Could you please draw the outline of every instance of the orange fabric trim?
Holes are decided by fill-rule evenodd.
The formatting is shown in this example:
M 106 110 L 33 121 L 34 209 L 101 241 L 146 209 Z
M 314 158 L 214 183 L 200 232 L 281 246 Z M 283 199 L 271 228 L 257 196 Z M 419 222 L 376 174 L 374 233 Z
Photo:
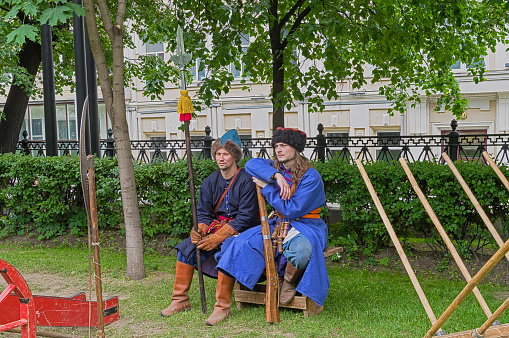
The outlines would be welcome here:
M 320 218 L 319 213 L 321 210 L 320 206 L 319 208 L 316 209 L 311 211 L 311 212 L 301 217 L 302 218 L 307 218 L 316 219 Z

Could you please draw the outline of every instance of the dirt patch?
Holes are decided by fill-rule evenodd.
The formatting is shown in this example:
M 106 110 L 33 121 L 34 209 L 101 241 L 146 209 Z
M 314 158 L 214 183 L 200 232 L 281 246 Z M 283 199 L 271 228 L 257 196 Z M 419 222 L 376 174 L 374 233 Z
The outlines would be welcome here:
M 462 272 L 452 257 L 445 257 L 430 250 L 425 246 L 419 246 L 417 245 L 413 248 L 405 251 L 408 260 L 413 269 L 418 276 L 440 277 L 450 280 L 460 280 L 465 281 Z M 369 271 L 386 271 L 392 273 L 398 273 L 407 274 L 404 266 L 398 254 L 397 250 L 393 247 L 388 247 L 372 255 L 364 255 L 360 254 L 357 259 L 348 259 L 342 257 L 339 263 L 346 267 L 357 268 L 363 268 Z M 509 263 L 507 259 L 503 258 L 491 271 L 484 279 L 482 283 L 490 283 L 502 285 L 509 285 Z M 474 259 L 470 260 L 463 259 L 463 263 L 472 278 L 482 268 L 495 252 L 493 249 L 492 252 L 486 252 Z M 334 261 L 329 264 L 336 264 Z

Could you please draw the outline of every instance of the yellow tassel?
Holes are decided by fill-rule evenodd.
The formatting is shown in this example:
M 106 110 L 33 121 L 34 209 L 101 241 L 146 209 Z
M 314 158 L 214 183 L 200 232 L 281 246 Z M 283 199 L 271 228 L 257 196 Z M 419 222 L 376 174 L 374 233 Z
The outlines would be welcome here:
M 178 106 L 177 110 L 180 115 L 180 121 L 187 121 L 191 120 L 192 114 L 194 110 L 191 99 L 188 94 L 188 90 L 180 90 L 181 95 L 179 99 Z

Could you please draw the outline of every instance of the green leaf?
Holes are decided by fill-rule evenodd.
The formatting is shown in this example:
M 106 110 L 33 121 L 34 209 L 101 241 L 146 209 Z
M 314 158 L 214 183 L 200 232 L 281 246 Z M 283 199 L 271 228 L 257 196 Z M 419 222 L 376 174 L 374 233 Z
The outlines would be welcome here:
M 31 25 L 22 25 L 18 27 L 13 31 L 7 35 L 7 42 L 10 42 L 14 41 L 19 45 L 23 45 L 26 39 L 28 39 L 32 41 L 36 41 L 36 37 L 38 33 L 38 29 L 35 27 Z

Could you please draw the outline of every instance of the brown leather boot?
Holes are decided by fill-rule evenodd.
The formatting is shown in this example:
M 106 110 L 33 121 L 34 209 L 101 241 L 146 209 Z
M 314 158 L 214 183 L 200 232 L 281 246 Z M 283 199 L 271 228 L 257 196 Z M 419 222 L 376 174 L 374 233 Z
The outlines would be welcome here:
M 298 269 L 293 266 L 290 262 L 288 262 L 285 271 L 283 284 L 281 288 L 279 300 L 280 303 L 285 305 L 291 302 L 296 294 L 296 289 L 299 280 L 305 270 L 306 269 Z
M 230 315 L 231 297 L 234 287 L 235 279 L 230 278 L 225 275 L 221 272 L 219 272 L 216 293 L 216 301 L 213 313 L 209 317 L 206 322 L 207 325 L 212 326 L 219 322 L 224 320 Z
M 186 311 L 190 310 L 190 303 L 188 295 L 188 291 L 190 287 L 192 280 L 194 272 L 194 266 L 188 265 L 181 262 L 177 261 L 173 291 L 172 300 L 170 306 L 162 311 L 161 310 L 161 315 L 167 317 L 171 316 L 181 311 Z

